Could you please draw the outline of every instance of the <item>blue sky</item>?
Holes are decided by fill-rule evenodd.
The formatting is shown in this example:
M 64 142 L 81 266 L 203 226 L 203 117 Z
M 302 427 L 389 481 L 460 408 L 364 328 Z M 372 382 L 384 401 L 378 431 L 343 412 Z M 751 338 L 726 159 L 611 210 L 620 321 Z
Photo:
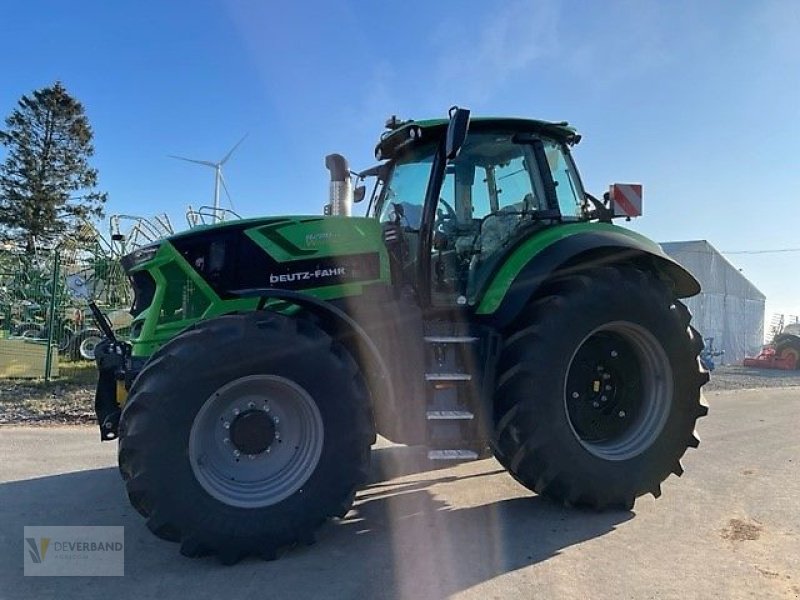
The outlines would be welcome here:
M 324 155 L 341 151 L 355 168 L 371 165 L 374 144 L 388 114 L 417 118 L 443 115 L 452 103 L 469 107 L 477 114 L 505 114 L 571 121 L 585 136 L 575 151 L 587 188 L 599 194 L 613 181 L 641 181 L 645 187 L 645 215 L 631 226 L 658 240 L 707 239 L 721 250 L 800 248 L 798 220 L 800 105 L 800 4 L 792 1 L 587 1 L 431 2 L 331 3 L 244 1 L 38 2 L 6 0 L 0 8 L 0 114 L 8 115 L 20 95 L 59 79 L 84 103 L 95 132 L 96 158 L 102 188 L 109 192 L 108 212 L 148 215 L 166 211 L 181 228 L 185 205 L 211 202 L 213 172 L 167 158 L 168 153 L 217 160 L 246 132 L 250 135 L 224 171 L 237 211 L 244 215 L 319 212 L 328 192 Z M 728 258 L 768 295 L 768 313 L 777 310 L 800 314 L 800 252 L 769 255 L 733 255 Z

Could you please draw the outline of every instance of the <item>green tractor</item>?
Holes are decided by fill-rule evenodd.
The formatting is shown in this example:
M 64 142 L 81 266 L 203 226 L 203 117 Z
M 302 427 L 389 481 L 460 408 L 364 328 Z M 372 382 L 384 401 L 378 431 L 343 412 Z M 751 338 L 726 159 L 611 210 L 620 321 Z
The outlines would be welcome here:
M 353 175 L 341 155 L 328 156 L 332 196 L 323 216 L 264 217 L 197 227 L 131 253 L 122 261 L 136 291 L 129 343 L 108 339 L 95 350 L 100 373 L 96 404 L 102 439 L 119 438 L 119 465 L 131 501 L 157 536 L 178 542 L 185 556 L 215 554 L 226 564 L 251 554 L 273 559 L 282 548 L 312 540 L 316 529 L 330 517 L 345 517 L 369 472 L 371 447 L 379 434 L 397 443 L 427 446 L 431 461 L 465 461 L 495 456 L 516 480 L 535 492 L 569 505 L 629 509 L 640 494 L 659 495 L 661 481 L 682 471 L 680 460 L 688 446 L 696 447 L 695 421 L 708 412 L 699 391 L 709 377 L 697 359 L 703 345 L 680 298 L 699 293 L 698 282 L 651 241 L 610 222 L 638 210 L 630 186 L 616 187 L 602 202 L 584 191 L 569 149 L 581 138 L 568 124 L 509 118 L 473 118 L 466 109 L 453 108 L 447 120 L 390 121 L 376 148 L 378 166 Z M 351 203 L 370 196 L 366 217 L 350 217 Z M 370 195 L 361 182 L 374 181 Z

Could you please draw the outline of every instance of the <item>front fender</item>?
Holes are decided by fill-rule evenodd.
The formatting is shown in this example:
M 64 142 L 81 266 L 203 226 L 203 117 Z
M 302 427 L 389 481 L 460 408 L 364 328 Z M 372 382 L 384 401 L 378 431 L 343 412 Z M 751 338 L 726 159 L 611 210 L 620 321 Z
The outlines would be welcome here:
M 240 298 L 258 298 L 257 310 L 269 309 L 268 304 L 272 301 L 284 302 L 298 307 L 316 316 L 320 327 L 345 346 L 352 356 L 361 366 L 371 398 L 374 412 L 378 402 L 386 402 L 394 407 L 395 397 L 391 382 L 390 372 L 378 348 L 363 328 L 345 312 L 332 303 L 302 292 L 275 288 L 254 288 L 237 291 L 236 296 Z
M 492 276 L 476 309 L 476 314 L 487 318 L 496 326 L 502 328 L 512 322 L 545 281 L 592 267 L 620 263 L 635 264 L 645 269 L 657 271 L 672 284 L 675 295 L 681 298 L 693 296 L 700 292 L 700 284 L 692 274 L 663 252 L 659 245 L 645 237 L 624 228 L 602 223 L 582 223 L 554 227 L 524 241 L 511 250 Z

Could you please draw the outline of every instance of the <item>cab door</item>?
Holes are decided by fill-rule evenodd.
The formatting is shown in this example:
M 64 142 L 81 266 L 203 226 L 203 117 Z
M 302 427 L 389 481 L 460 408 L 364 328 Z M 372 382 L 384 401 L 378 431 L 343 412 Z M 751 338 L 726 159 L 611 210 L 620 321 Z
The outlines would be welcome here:
M 432 233 L 430 283 L 432 305 L 441 307 L 467 304 L 477 281 L 521 230 L 522 226 L 528 226 L 541 214 L 553 214 L 545 198 L 544 187 L 539 174 L 533 148 L 529 143 L 515 143 L 512 133 L 471 133 L 459 156 L 448 166 L 437 204 Z

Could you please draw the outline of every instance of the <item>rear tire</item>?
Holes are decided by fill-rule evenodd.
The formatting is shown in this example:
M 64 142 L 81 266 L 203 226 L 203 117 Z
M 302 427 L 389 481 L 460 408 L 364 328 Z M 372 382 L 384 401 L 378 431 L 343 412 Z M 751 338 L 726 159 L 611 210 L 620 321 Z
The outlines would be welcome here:
M 785 360 L 794 361 L 794 369 L 800 369 L 800 338 L 789 337 L 791 338 L 779 340 L 775 347 L 775 355 Z
M 343 517 L 350 509 L 357 488 L 367 480 L 371 445 L 375 440 L 368 395 L 360 369 L 344 348 L 311 322 L 266 312 L 226 316 L 199 323 L 171 341 L 154 354 L 134 383 L 120 422 L 119 463 L 132 505 L 147 518 L 147 525 L 158 537 L 181 542 L 181 552 L 189 557 L 215 553 L 226 565 L 250 554 L 274 559 L 283 546 L 313 541 L 314 531 L 329 517 Z
M 688 446 L 696 447 L 699 441 L 694 429 L 696 419 L 708 413 L 699 390 L 709 379 L 697 358 L 703 346 L 701 336 L 689 326 L 690 312 L 674 298 L 667 286 L 653 275 L 634 268 L 621 266 L 594 269 L 549 283 L 542 294 L 530 304 L 514 332 L 508 332 L 501 355 L 496 396 L 494 450 L 497 458 L 515 479 L 533 491 L 573 506 L 632 508 L 635 498 L 646 493 L 660 495 L 660 483 L 672 473 L 682 474 L 680 459 Z

